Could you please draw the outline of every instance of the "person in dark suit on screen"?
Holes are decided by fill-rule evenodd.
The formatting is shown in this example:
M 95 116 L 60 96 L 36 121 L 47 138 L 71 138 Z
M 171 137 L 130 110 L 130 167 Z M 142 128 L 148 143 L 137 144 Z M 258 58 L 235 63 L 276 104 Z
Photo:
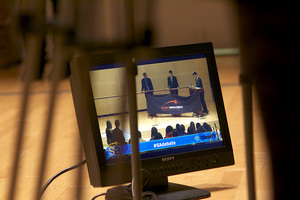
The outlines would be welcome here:
M 203 114 L 208 114 L 208 111 L 204 96 L 204 89 L 203 91 L 199 93 L 200 98 L 203 110 Z M 201 79 L 198 75 L 197 72 L 194 72 L 193 74 L 194 78 L 195 76 L 196 88 L 203 88 L 202 80 Z
M 144 71 L 143 76 L 145 77 L 141 80 L 142 86 L 141 92 L 146 94 L 153 94 L 154 87 L 153 87 L 151 79 L 147 77 L 147 75 Z M 147 92 L 148 91 L 150 92 Z
M 168 84 L 168 89 L 170 90 L 170 94 L 172 94 L 172 90 L 169 89 L 179 89 L 179 85 L 176 77 L 172 75 L 174 74 L 173 73 L 170 69 L 169 73 L 169 77 L 167 78 Z M 176 95 L 178 95 L 178 90 L 173 90 Z

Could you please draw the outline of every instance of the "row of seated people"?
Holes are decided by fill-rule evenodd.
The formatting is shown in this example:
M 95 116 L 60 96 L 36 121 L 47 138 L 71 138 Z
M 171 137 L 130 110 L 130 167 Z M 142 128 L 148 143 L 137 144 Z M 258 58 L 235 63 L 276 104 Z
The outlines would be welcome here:
M 115 129 L 112 129 L 112 124 L 110 120 L 107 120 L 106 123 L 106 131 L 107 143 L 109 146 L 109 144 L 117 142 L 120 146 L 121 145 L 127 144 L 124 137 L 123 132 L 120 128 L 120 122 L 117 118 L 117 120 L 115 120 Z
M 196 124 L 192 121 L 191 120 L 190 125 L 188 128 L 186 133 L 185 128 L 185 127 L 182 123 L 181 125 L 177 123 L 176 125 L 176 129 L 171 126 L 170 125 L 166 127 L 166 131 L 165 136 L 164 138 L 168 138 L 182 136 L 191 134 L 207 132 L 212 130 L 211 126 L 205 122 L 202 126 L 198 121 Z M 151 140 L 163 139 L 163 136 L 158 131 L 156 127 L 152 127 L 151 132 Z
M 107 143 L 109 146 L 109 144 L 117 142 L 120 145 L 127 144 L 126 140 L 125 142 L 125 136 L 124 138 L 123 132 L 120 128 L 120 121 L 117 119 L 115 122 L 115 126 L 117 126 L 113 129 L 112 130 L 112 125 L 110 120 L 107 120 L 106 123 L 106 128 L 105 132 L 106 132 Z M 146 142 L 146 140 L 142 139 L 142 135 L 140 131 L 138 131 L 139 137 L 139 142 Z M 129 139 L 129 143 L 130 145 L 130 141 Z
M 202 126 L 198 121 L 196 124 L 192 121 L 191 121 L 189 126 L 187 130 L 187 132 L 185 132 L 185 127 L 182 123 L 181 125 L 177 123 L 175 128 L 171 127 L 170 125 L 166 127 L 166 131 L 165 136 L 164 138 L 161 133 L 159 133 L 156 127 L 152 127 L 151 132 L 151 136 L 150 140 L 155 140 L 159 139 L 175 137 L 182 136 L 190 134 L 212 131 L 212 129 L 210 125 L 205 122 Z M 112 143 L 116 142 L 120 145 L 127 144 L 124 137 L 123 132 L 120 128 L 120 124 L 119 119 L 115 120 L 115 129 L 112 129 L 112 124 L 110 120 L 107 120 L 106 123 L 107 127 L 106 128 L 107 143 L 108 145 Z M 142 139 L 141 133 L 142 132 L 138 131 L 139 137 L 139 142 L 146 142 L 146 140 Z M 129 142 L 130 144 L 130 139 Z
M 107 120 L 106 123 L 106 130 L 107 142 L 108 146 L 109 144 L 117 142 L 119 145 L 123 145 L 128 143 L 125 140 L 125 136 L 124 138 L 123 132 L 120 128 L 120 122 L 117 118 L 117 120 L 115 120 L 115 129 L 112 129 L 112 124 L 110 120 Z M 139 131 L 138 130 L 139 138 L 139 142 L 146 142 L 146 140 L 143 140 L 141 136 L 141 132 Z M 130 144 L 130 139 L 129 142 Z

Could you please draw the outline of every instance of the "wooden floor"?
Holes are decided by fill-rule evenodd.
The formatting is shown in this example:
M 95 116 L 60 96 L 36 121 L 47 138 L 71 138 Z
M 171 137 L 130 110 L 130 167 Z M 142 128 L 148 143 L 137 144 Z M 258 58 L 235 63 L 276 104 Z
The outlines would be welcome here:
M 223 95 L 231 136 L 236 164 L 233 166 L 196 172 L 169 177 L 169 181 L 209 190 L 211 194 L 210 200 L 242 200 L 247 199 L 247 190 L 245 148 L 241 89 L 238 78 L 240 65 L 238 56 L 229 56 L 227 57 L 217 57 L 217 62 Z M 48 81 L 36 81 L 33 85 L 30 97 L 29 109 L 26 121 L 25 133 L 21 152 L 17 185 L 15 192 L 15 199 L 33 199 L 35 194 L 37 180 L 42 152 L 42 142 L 46 119 L 50 88 Z M 13 159 L 16 148 L 16 138 L 20 116 L 20 109 L 22 98 L 22 85 L 19 80 L 20 75 L 17 67 L 0 70 L 0 164 L 0 199 L 8 199 L 9 186 L 12 175 Z M 79 144 L 79 136 L 70 87 L 68 81 L 64 80 L 61 84 L 57 98 L 52 133 L 50 140 L 50 148 L 44 180 L 44 183 L 57 172 L 79 162 L 78 155 L 81 148 Z M 272 199 L 272 179 L 270 169 L 270 161 L 265 137 L 258 106 L 254 102 L 254 150 L 256 191 L 257 199 L 262 200 Z M 85 200 L 90 199 L 99 193 L 105 192 L 108 188 L 94 188 L 90 185 L 86 166 L 82 167 L 83 175 L 80 188 L 76 184 L 76 179 L 79 169 L 71 171 L 61 176 L 52 183 L 43 195 L 43 200 L 68 199 L 75 199 L 77 192 L 81 190 L 81 197 Z

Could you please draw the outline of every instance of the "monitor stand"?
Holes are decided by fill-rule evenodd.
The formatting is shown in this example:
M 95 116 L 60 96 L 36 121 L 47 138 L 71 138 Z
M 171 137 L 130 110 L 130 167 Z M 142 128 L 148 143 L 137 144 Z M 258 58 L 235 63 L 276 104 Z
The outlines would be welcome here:
M 164 178 L 155 179 L 151 179 L 143 189 L 143 191 L 151 191 L 155 193 L 158 197 L 159 200 L 194 200 L 206 198 L 211 196 L 209 191 L 204 190 L 192 187 L 174 183 L 168 183 L 168 181 L 167 177 L 162 177 Z M 106 196 L 105 200 L 124 200 L 133 199 L 130 185 L 128 186 L 120 186 L 112 188 L 107 190 Z M 146 196 L 142 199 L 152 200 L 155 200 L 155 196 Z

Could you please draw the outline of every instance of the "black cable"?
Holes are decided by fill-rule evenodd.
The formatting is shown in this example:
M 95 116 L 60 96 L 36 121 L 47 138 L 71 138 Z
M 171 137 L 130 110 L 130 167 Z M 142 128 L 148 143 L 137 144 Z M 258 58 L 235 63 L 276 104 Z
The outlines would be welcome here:
M 144 198 L 146 196 L 152 196 L 157 200 L 158 200 L 158 198 L 157 194 L 151 191 L 146 191 L 142 193 L 142 198 Z
M 99 194 L 93 197 L 91 200 L 95 200 L 97 198 L 106 194 L 107 193 L 103 193 Z
M 86 160 L 85 160 L 81 161 L 81 162 L 77 164 L 62 170 L 56 174 L 47 181 L 43 187 L 40 192 L 40 196 L 41 198 L 43 194 L 47 188 L 51 183 L 54 180 L 61 175 L 69 171 L 79 167 L 85 164 L 86 162 Z

